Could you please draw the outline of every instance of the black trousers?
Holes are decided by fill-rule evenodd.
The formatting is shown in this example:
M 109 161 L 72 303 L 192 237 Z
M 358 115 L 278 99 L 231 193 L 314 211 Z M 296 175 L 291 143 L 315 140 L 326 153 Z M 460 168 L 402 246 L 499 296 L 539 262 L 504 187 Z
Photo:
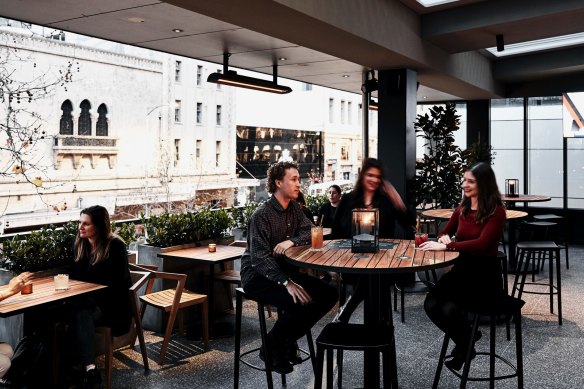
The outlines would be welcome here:
M 283 311 L 269 333 L 270 340 L 277 346 L 284 345 L 288 341 L 294 341 L 305 335 L 335 304 L 338 298 L 336 288 L 315 277 L 300 273 L 290 276 L 293 281 L 303 287 L 313 300 L 308 305 L 296 304 L 286 288 L 262 276 L 255 277 L 252 281 L 243 286 L 249 297 L 260 302 L 278 307 Z

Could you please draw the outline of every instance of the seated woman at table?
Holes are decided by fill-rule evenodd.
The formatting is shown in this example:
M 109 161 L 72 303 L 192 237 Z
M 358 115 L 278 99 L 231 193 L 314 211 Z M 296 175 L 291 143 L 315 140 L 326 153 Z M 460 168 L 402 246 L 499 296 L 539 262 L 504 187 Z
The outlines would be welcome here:
M 492 168 L 487 163 L 478 163 L 464 173 L 462 187 L 464 195 L 461 203 L 455 210 L 447 225 L 439 234 L 436 242 L 427 241 L 419 247 L 423 250 L 455 250 L 460 252 L 460 257 L 450 272 L 444 275 L 426 297 L 424 307 L 429 318 L 456 343 L 452 353 L 453 358 L 445 363 L 452 369 L 459 370 L 463 365 L 470 340 L 471 326 L 468 320 L 467 311 L 485 304 L 504 292 L 502 281 L 502 272 L 499 259 L 497 258 L 498 244 L 502 236 L 506 217 L 506 213 L 501 201 L 501 197 Z M 473 339 L 473 344 L 478 340 L 479 336 Z M 473 348 L 472 357 L 477 355 Z
M 302 211 L 311 223 L 313 223 L 313 215 L 311 211 L 307 206 L 305 197 L 302 192 L 299 191 L 298 194 L 296 201 L 300 204 Z
M 131 309 L 127 291 L 132 284 L 128 267 L 127 250 L 124 242 L 112 233 L 108 211 L 103 206 L 92 206 L 81 211 L 79 228 L 74 247 L 75 260 L 70 270 L 70 278 L 109 286 L 103 292 L 90 295 L 79 300 L 70 314 L 69 327 L 71 339 L 78 355 L 78 361 L 84 370 L 83 379 L 83 387 L 93 387 L 99 384 L 101 379 L 95 365 L 95 352 L 94 345 L 95 327 L 100 326 L 108 326 L 112 328 L 112 334 L 117 337 L 129 331 L 131 320 Z
M 341 196 L 341 189 L 338 185 L 334 184 L 328 188 L 327 193 L 328 198 L 329 202 L 321 206 L 319 210 L 318 220 L 321 225 L 326 228 L 332 228 L 337 209 L 340 202 Z
M 0 301 L 1 301 L 20 292 L 24 286 L 31 284 L 32 273 L 28 272 L 24 272 L 19 275 L 12 278 L 9 282 L 7 287 L 0 292 Z M 10 368 L 13 355 L 13 350 L 10 344 L 2 342 L 0 342 L 0 383 Z
M 412 228 L 415 222 L 415 218 L 408 211 L 402 199 L 393 186 L 384 178 L 383 167 L 377 159 L 368 158 L 363 163 L 354 191 L 344 194 L 337 209 L 332 229 L 332 234 L 335 239 L 341 239 L 352 238 L 352 209 L 359 208 L 379 209 L 379 238 L 395 238 L 395 221 L 397 220 L 406 231 Z M 356 285 L 352 295 L 335 319 L 337 321 L 348 322 L 352 314 L 364 297 L 367 289 L 366 278 L 343 275 L 345 281 Z

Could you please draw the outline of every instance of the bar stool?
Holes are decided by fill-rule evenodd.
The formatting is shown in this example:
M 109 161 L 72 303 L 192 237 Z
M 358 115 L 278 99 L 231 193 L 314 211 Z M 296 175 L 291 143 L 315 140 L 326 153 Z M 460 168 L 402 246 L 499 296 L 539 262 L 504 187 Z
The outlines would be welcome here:
M 560 247 L 555 242 L 549 241 L 533 241 L 531 242 L 520 242 L 517 244 L 518 254 L 518 262 L 517 267 L 518 271 L 515 276 L 512 292 L 514 298 L 516 290 L 518 293 L 517 297 L 520 299 L 523 293 L 537 294 L 549 294 L 550 300 L 550 313 L 554 313 L 553 295 L 557 295 L 558 317 L 559 325 L 562 325 L 561 285 Z M 529 262 L 530 264 L 537 253 L 549 256 L 549 279 L 548 283 L 538 282 L 526 282 L 526 276 L 528 272 Z M 541 292 L 533 290 L 524 290 L 525 284 L 532 285 L 544 285 L 549 287 L 549 292 Z M 556 283 L 554 283 L 554 259 L 556 267 Z M 518 280 L 521 275 L 521 281 Z
M 338 389 L 342 388 L 342 380 L 343 350 L 362 351 L 377 351 L 381 353 L 383 362 L 383 387 L 387 388 L 391 387 L 391 383 L 390 379 L 395 372 L 391 372 L 390 354 L 392 351 L 392 330 L 388 327 L 372 328 L 363 324 L 359 324 L 335 322 L 326 325 L 316 340 L 317 350 L 317 366 L 315 372 L 315 389 L 321 389 L 322 385 L 324 358 L 325 350 L 327 353 L 327 389 L 333 388 L 333 351 L 337 350 L 338 382 Z
M 482 376 L 469 376 L 470 367 L 472 360 L 471 355 L 474 344 L 470 344 L 468 348 L 462 374 L 454 370 L 448 369 L 454 374 L 461 379 L 460 388 L 466 388 L 467 381 L 488 381 L 491 389 L 495 388 L 495 381 L 517 377 L 517 385 L 518 389 L 523 389 L 523 363 L 522 342 L 521 309 L 525 302 L 517 298 L 506 295 L 497 299 L 488 307 L 483 307 L 469 314 L 474 317 L 470 339 L 474 339 L 477 333 L 480 320 L 484 317 L 488 317 L 490 324 L 490 346 L 488 352 L 476 352 L 476 356 L 484 355 L 489 357 L 489 373 L 488 377 Z M 516 358 L 515 365 L 510 361 L 502 356 L 496 353 L 496 329 L 497 321 L 500 316 L 513 317 L 515 325 Z M 432 388 L 437 389 L 441 374 L 442 368 L 446 359 L 452 356 L 446 356 L 446 354 L 450 338 L 445 334 L 437 368 L 434 379 Z M 510 369 L 511 373 L 496 375 L 495 364 L 497 359 L 506 365 Z
M 273 389 L 272 371 L 270 353 L 267 344 L 267 327 L 265 317 L 265 304 L 257 301 L 247 296 L 242 288 L 236 288 L 236 318 L 235 341 L 234 366 L 234 389 L 239 388 L 239 366 L 240 362 L 254 369 L 266 372 L 267 386 L 269 389 Z M 243 304 L 243 298 L 253 301 L 257 303 L 260 331 L 262 343 L 261 347 L 254 348 L 241 354 L 241 328 Z M 300 349 L 300 352 L 306 356 L 302 361 L 303 362 L 310 359 L 314 370 L 315 368 L 315 355 L 313 341 L 309 330 L 306 335 L 309 351 Z M 247 361 L 244 357 L 252 353 L 258 352 L 261 348 L 265 357 L 264 366 L 260 366 Z M 281 378 L 282 386 L 286 388 L 286 375 L 281 373 Z
M 566 262 L 566 268 L 569 269 L 569 254 L 568 243 L 565 234 L 565 223 L 564 226 L 564 234 L 557 234 L 557 237 L 560 243 L 556 242 L 560 248 L 565 250 Z M 542 215 L 534 215 L 533 218 L 537 221 L 543 221 L 545 222 L 554 221 L 559 222 L 561 219 L 563 223 L 563 217 L 559 215 L 551 214 L 544 214 Z M 556 239 L 553 240 L 556 241 Z
M 424 271 L 426 280 L 416 280 L 410 283 L 406 284 L 395 283 L 393 287 L 394 291 L 393 295 L 394 301 L 393 309 L 397 312 L 397 295 L 399 291 L 400 297 L 400 304 L 401 322 L 404 323 L 405 321 L 405 294 L 418 294 L 427 293 L 432 286 L 434 286 L 437 280 L 437 275 L 435 270 L 429 271 Z

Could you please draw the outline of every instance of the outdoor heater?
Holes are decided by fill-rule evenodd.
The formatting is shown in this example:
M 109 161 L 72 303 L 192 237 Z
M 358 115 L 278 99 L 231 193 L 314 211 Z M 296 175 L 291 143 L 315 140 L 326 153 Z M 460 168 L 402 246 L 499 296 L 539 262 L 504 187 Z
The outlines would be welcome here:
M 506 179 L 505 182 L 505 193 L 506 197 L 518 197 L 519 195 L 519 180 L 517 179 Z
M 379 239 L 378 235 L 379 225 L 379 209 L 354 209 L 352 212 L 352 237 L 351 248 L 353 253 L 375 253 L 379 251 Z

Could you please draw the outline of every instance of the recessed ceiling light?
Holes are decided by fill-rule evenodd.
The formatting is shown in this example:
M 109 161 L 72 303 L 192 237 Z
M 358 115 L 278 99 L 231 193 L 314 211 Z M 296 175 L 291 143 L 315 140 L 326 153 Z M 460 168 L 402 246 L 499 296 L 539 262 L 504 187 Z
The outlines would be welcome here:
M 174 32 L 177 33 L 182 33 L 184 30 L 176 28 L 171 30 Z
M 137 17 L 131 17 L 126 19 L 128 22 L 135 23 L 141 23 L 145 22 L 145 19 Z
M 567 35 L 548 38 L 505 45 L 504 51 L 497 51 L 496 47 L 487 48 L 485 49 L 497 57 L 534 52 L 548 49 L 552 49 L 572 46 L 584 43 L 584 33 L 576 33 Z
M 344 74 L 346 75 L 342 75 L 343 78 L 348 78 L 351 76 Z
M 425 7 L 431 7 L 443 4 L 454 2 L 460 0 L 417 0 L 417 2 L 421 4 Z
M 427 96 L 423 96 L 423 99 L 427 99 Z
M 285 57 L 281 57 L 277 59 L 279 59 L 279 61 L 285 61 L 288 59 Z

